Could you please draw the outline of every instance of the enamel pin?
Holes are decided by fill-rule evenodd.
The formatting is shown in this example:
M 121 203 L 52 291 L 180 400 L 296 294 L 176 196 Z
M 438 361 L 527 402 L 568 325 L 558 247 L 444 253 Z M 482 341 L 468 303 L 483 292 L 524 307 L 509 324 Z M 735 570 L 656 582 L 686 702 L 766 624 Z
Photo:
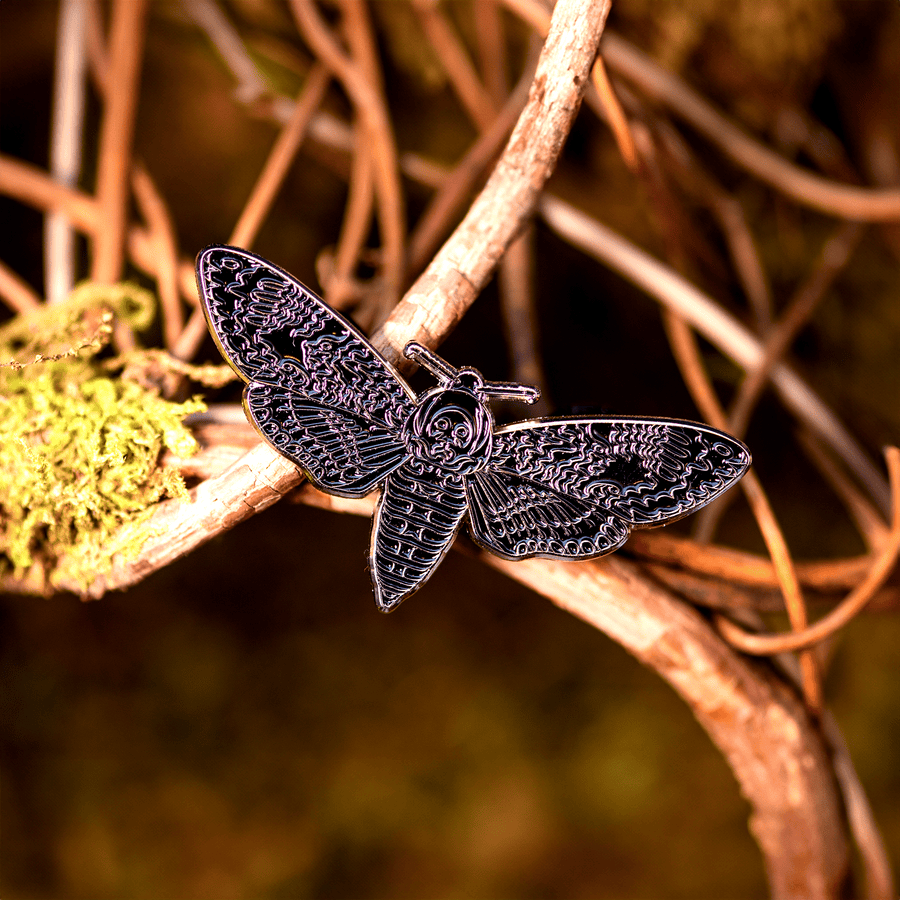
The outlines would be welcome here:
M 537 389 L 513 383 L 485 381 L 475 368 L 455 368 L 417 342 L 407 344 L 404 353 L 429 371 L 439 384 L 418 396 L 354 326 L 282 269 L 243 249 L 214 245 L 198 255 L 197 268 L 201 299 L 211 331 L 224 357 L 246 383 L 243 402 L 248 419 L 271 446 L 301 468 L 320 491 L 357 499 L 380 487 L 368 556 L 378 608 L 388 612 L 424 584 L 440 563 L 465 520 L 476 543 L 503 558 L 585 559 L 602 556 L 622 546 L 632 528 L 661 525 L 695 512 L 735 484 L 750 465 L 749 450 L 738 440 L 706 425 L 687 421 L 624 417 L 541 418 L 496 428 L 489 406 L 491 398 L 535 403 Z

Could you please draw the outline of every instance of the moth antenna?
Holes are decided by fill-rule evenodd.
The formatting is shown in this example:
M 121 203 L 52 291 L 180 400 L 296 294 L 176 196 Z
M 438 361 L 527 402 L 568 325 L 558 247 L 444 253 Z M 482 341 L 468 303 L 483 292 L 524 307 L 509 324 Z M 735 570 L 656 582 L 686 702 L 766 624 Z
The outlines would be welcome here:
M 409 359 L 413 360 L 424 367 L 442 383 L 449 382 L 458 374 L 458 370 L 426 347 L 415 341 L 409 341 L 404 348 L 404 355 Z
M 540 399 L 541 393 L 538 388 L 511 382 L 485 382 L 482 389 L 484 394 L 494 399 L 524 402 L 530 405 Z

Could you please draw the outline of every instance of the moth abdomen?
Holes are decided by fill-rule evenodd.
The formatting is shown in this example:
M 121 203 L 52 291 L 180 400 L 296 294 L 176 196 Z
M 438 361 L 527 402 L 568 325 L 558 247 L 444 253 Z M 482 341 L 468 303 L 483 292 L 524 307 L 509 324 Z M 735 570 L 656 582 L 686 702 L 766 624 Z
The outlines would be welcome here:
M 463 479 L 412 460 L 390 475 L 385 483 L 377 510 L 370 558 L 378 607 L 387 612 L 428 578 L 447 552 L 467 510 L 467 503 Z

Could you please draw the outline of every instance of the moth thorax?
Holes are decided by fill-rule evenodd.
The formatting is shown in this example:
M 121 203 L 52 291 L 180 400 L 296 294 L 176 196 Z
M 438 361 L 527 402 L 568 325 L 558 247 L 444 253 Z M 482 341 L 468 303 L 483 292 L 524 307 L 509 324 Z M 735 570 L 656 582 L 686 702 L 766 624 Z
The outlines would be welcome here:
M 492 446 L 493 419 L 485 403 L 474 392 L 463 388 L 438 389 L 424 396 L 415 411 L 406 422 L 403 436 L 410 453 L 415 457 L 440 469 L 458 474 L 468 474 L 484 467 L 490 458 Z

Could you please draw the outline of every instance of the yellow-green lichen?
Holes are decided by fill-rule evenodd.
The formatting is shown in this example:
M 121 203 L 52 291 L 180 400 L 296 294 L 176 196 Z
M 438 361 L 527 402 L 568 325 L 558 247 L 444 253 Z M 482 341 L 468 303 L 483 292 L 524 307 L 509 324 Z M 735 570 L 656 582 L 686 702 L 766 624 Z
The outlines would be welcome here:
M 112 330 L 111 312 L 120 320 L 140 325 L 147 321 L 145 293 L 132 287 L 92 288 L 90 299 L 77 295 L 69 303 L 41 310 L 34 317 L 16 320 L 0 330 L 0 413 L 0 573 L 20 575 L 39 565 L 53 584 L 53 569 L 64 558 L 67 575 L 86 587 L 94 576 L 110 569 L 113 554 L 124 550 L 122 535 L 149 514 L 149 507 L 163 497 L 188 496 L 181 475 L 158 464 L 164 449 L 186 457 L 197 447 L 182 418 L 205 407 L 201 400 L 171 403 L 131 379 L 110 377 L 94 357 Z M 126 549 L 137 553 L 140 544 Z

